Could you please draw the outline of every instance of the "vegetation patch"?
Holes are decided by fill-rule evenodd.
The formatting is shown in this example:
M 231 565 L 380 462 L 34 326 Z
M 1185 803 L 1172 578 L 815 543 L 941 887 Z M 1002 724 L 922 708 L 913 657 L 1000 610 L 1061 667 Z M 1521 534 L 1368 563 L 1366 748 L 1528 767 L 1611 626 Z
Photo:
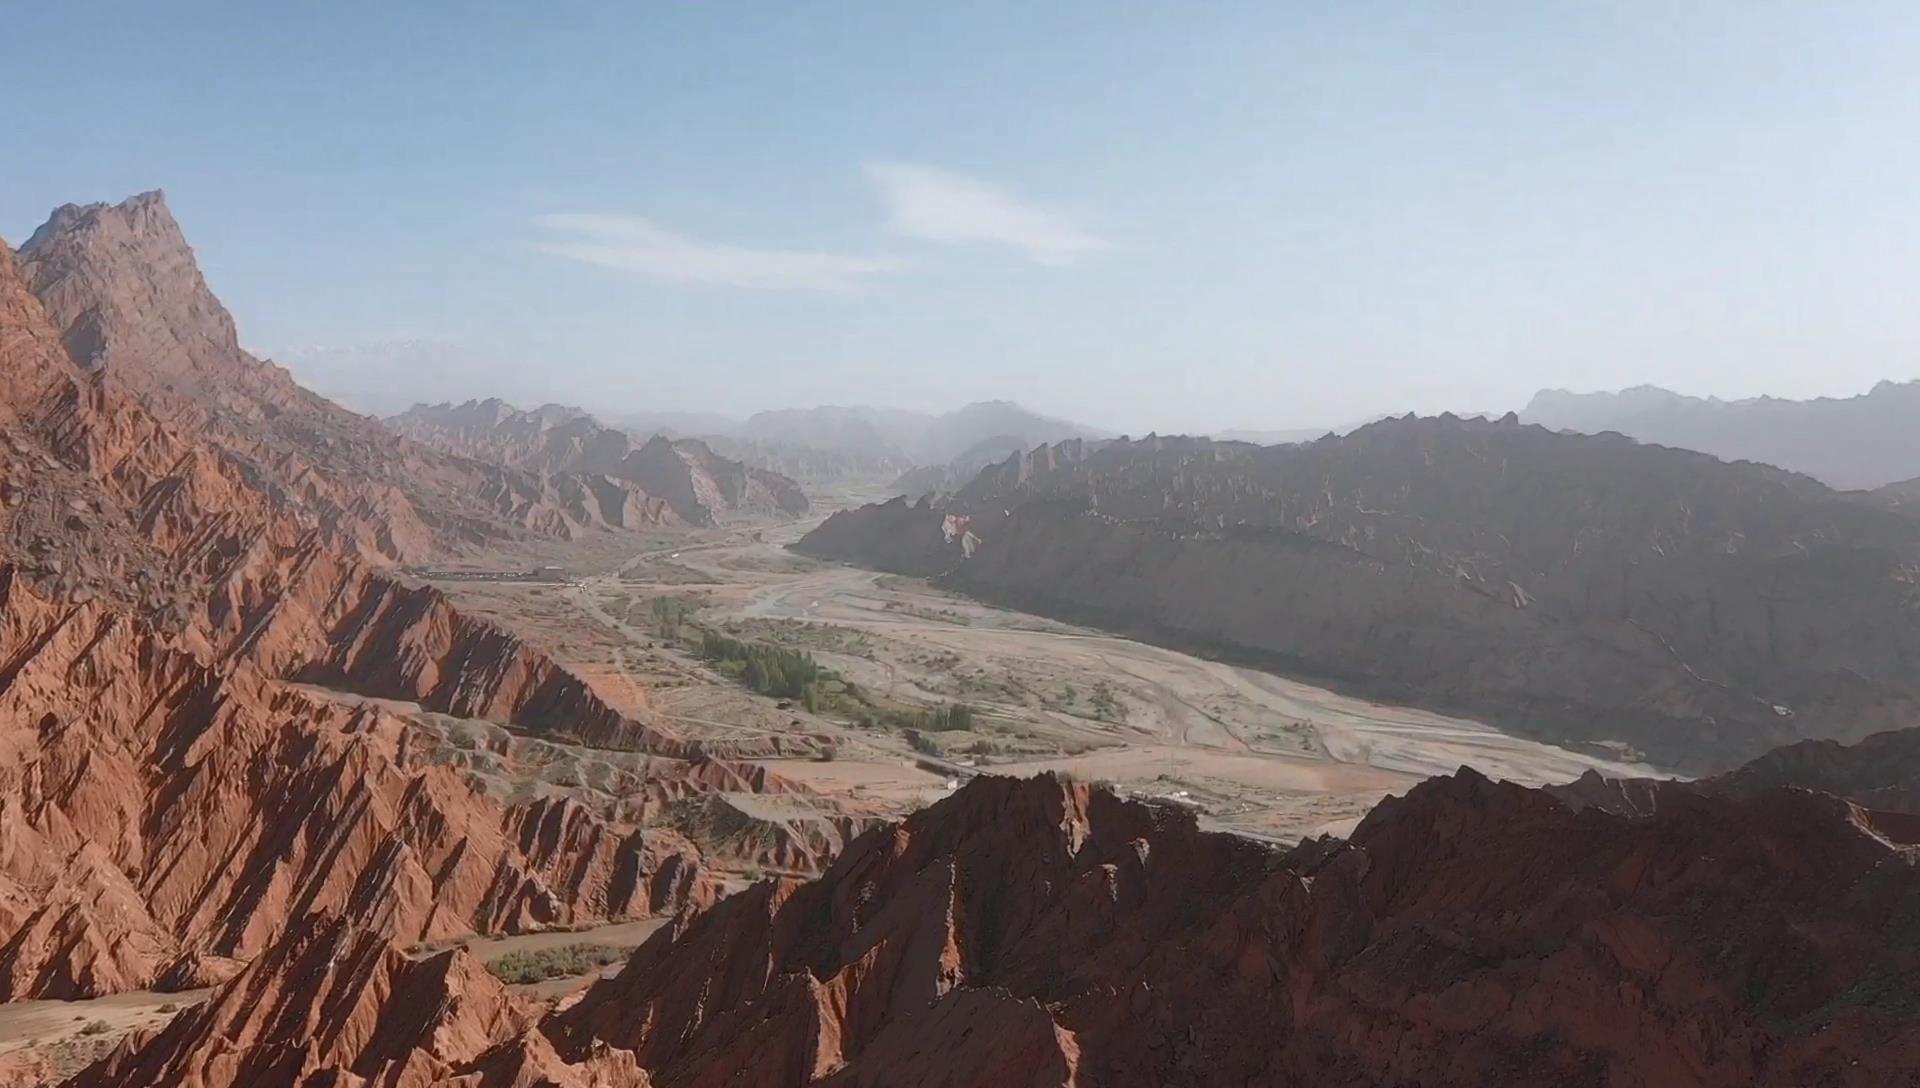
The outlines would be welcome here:
M 486 963 L 486 969 L 503 983 L 524 984 L 583 975 L 626 959 L 630 950 L 610 945 L 584 942 L 536 950 L 510 952 Z
M 812 710 L 820 698 L 814 685 L 826 675 L 809 652 L 758 642 L 743 641 L 709 630 L 703 633 L 701 656 L 740 680 L 745 686 L 758 693 L 784 698 L 799 698 L 807 701 Z

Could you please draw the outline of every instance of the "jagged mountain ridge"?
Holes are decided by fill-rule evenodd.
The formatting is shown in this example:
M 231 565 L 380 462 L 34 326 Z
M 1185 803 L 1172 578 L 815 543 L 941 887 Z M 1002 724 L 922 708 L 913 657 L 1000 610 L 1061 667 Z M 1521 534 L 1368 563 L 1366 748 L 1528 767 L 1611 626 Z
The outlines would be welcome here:
M 583 410 L 550 404 L 526 412 L 495 398 L 458 404 L 419 405 L 386 421 L 386 426 L 406 438 L 443 451 L 543 473 L 583 474 L 623 481 L 665 504 L 680 520 L 693 525 L 716 525 L 721 518 L 741 514 L 800 516 L 808 512 L 808 499 L 792 479 L 718 455 L 704 441 L 689 438 L 671 439 L 658 433 L 642 442 L 622 429 L 606 426 Z
M 811 882 L 765 881 L 655 935 L 618 974 L 528 1032 L 522 1022 L 476 1013 L 409 1028 L 415 1050 L 452 1062 L 405 1084 L 674 1085 L 677 1088 L 1001 1084 L 1043 1087 L 1280 1083 L 1350 1086 L 1523 1084 L 1837 1085 L 1848 1088 L 1907 1083 L 1920 1075 L 1920 1026 L 1906 981 L 1920 963 L 1900 935 L 1920 924 L 1920 877 L 1910 840 L 1844 799 L 1802 788 L 1772 788 L 1745 797 L 1683 794 L 1655 815 L 1620 816 L 1468 772 L 1431 780 L 1381 804 L 1349 839 L 1308 841 L 1294 850 L 1198 830 L 1190 813 L 1120 800 L 1103 790 L 1050 777 L 976 779 L 953 796 L 861 838 L 826 873 Z M 263 967 L 276 960 L 318 962 L 303 944 L 262 960 L 257 978 L 237 980 L 151 1040 L 136 1040 L 73 1082 L 80 1088 L 174 1084 L 196 1070 L 207 1088 L 227 1088 L 271 1054 L 315 1054 L 342 1032 L 304 1023 L 208 1031 L 209 1022 L 235 1023 L 258 992 L 289 995 L 256 1007 L 304 1009 L 335 983 L 315 968 Z M 483 1080 L 480 1070 L 540 1070 L 547 1080 Z M 306 1083 L 290 1067 L 252 1081 L 263 1088 Z M 392 998 L 328 1006 L 388 1008 L 413 1025 Z M 446 1008 L 467 1004 L 412 998 L 409 1006 Z
M 487 462 L 444 455 L 403 439 L 297 384 L 286 370 L 255 358 L 240 347 L 233 318 L 207 286 L 190 246 L 159 191 L 114 204 L 62 205 L 18 252 L 19 269 L 59 333 L 68 355 L 89 373 L 110 373 L 119 388 L 176 431 L 189 432 L 241 463 L 281 501 L 307 508 L 313 521 L 364 557 L 378 561 L 414 561 L 474 543 L 521 534 L 570 537 L 595 528 L 632 528 L 658 522 L 660 506 L 610 478 L 530 473 Z
M 989 468 L 939 506 L 899 502 L 836 515 L 796 546 L 807 553 L 945 579 L 955 588 L 1030 610 L 1072 616 L 1155 638 L 1210 648 L 1392 697 L 1480 715 L 1506 728 L 1559 741 L 1627 743 L 1667 767 L 1721 770 L 1775 745 L 1815 736 L 1847 740 L 1920 721 L 1920 623 L 1912 606 L 1920 576 L 1920 523 L 1787 472 L 1613 438 L 1558 434 L 1506 420 L 1398 419 L 1309 444 L 1271 447 L 1182 438 L 1045 446 Z
M 8 251 L 0 250 L 0 438 L 1 561 L 10 562 L 43 594 L 57 601 L 108 600 L 212 665 L 242 661 L 271 676 L 329 682 L 463 716 L 484 718 L 679 758 L 702 751 L 647 717 L 619 714 L 548 657 L 505 632 L 460 614 L 436 592 L 387 579 L 247 461 L 199 432 L 183 432 L 155 418 L 142 401 L 121 391 L 116 370 L 83 371 L 69 359 L 36 298 L 25 288 Z
M 1849 746 L 1830 740 L 1807 741 L 1777 748 L 1729 772 L 1700 779 L 1610 779 L 1591 771 L 1572 783 L 1548 788 L 1549 792 L 1575 806 L 1591 805 L 1622 815 L 1650 815 L 1683 794 L 1750 798 L 1767 790 L 1786 787 L 1817 790 L 1846 799 L 1870 811 L 1875 822 L 1908 842 L 1920 838 L 1920 729 L 1905 729 L 1876 734 Z
M 1767 397 L 1731 401 L 1687 396 L 1654 386 L 1641 386 L 1619 391 L 1578 394 L 1560 390 L 1541 390 L 1519 414 L 1524 421 L 1549 427 L 1591 433 L 1615 431 L 1643 441 L 1702 451 L 1729 460 L 1752 460 L 1811 475 L 1836 488 L 1870 489 L 1920 476 L 1920 445 L 1911 438 L 1920 421 L 1920 380 L 1904 382 L 1881 381 L 1869 392 L 1852 397 L 1800 401 Z

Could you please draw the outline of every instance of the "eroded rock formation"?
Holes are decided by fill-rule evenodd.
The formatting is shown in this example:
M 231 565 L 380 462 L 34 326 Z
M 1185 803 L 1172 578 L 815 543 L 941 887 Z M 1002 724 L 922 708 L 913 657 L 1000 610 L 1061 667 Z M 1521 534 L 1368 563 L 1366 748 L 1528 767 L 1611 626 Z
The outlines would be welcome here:
M 680 520 L 697 525 L 714 525 L 723 517 L 743 513 L 799 516 L 809 509 L 800 487 L 787 477 L 717 455 L 703 440 L 655 435 L 642 442 L 625 432 L 605 425 L 582 411 L 552 404 L 527 412 L 495 399 L 461 404 L 420 405 L 386 422 L 399 434 L 441 450 L 514 467 L 548 473 L 580 473 L 622 481 L 665 504 Z
M 620 714 L 551 658 L 500 629 L 458 613 L 438 592 L 393 581 L 375 566 L 408 550 L 412 523 L 357 466 L 383 449 L 328 429 L 358 427 L 232 347 L 230 322 L 198 281 L 144 286 L 123 278 L 122 249 L 155 261 L 172 249 L 150 246 L 165 208 L 150 200 L 115 209 L 65 210 L 39 239 L 40 288 L 70 313 L 62 338 L 6 248 L 0 246 L 0 754 L 0 998 L 90 995 L 146 986 L 197 987 L 229 977 L 295 919 L 329 911 L 399 942 L 642 916 L 706 902 L 713 889 L 689 844 L 669 830 L 622 823 L 560 798 L 513 806 L 492 801 L 458 770 L 433 764 L 418 732 L 390 712 L 352 708 L 289 685 L 298 680 L 409 702 L 534 733 L 694 760 L 807 748 L 777 737 L 740 746 L 693 744 L 640 708 Z M 423 519 L 431 544 L 451 522 Z M 298 457 L 279 444 L 306 436 Z
M 445 1064 L 450 1071 L 538 1059 L 559 1073 L 606 1061 L 659 1085 L 1240 1085 L 1249 1083 L 1468 1086 L 1496 1084 L 1879 1086 L 1920 1078 L 1920 1013 L 1912 981 L 1920 956 L 1905 937 L 1920 923 L 1920 851 L 1891 841 L 1873 814 L 1836 796 L 1791 786 L 1740 794 L 1676 793 L 1653 815 L 1620 816 L 1462 770 L 1380 804 L 1346 842 L 1322 838 L 1289 851 L 1195 827 L 1192 816 L 1057 779 L 977 779 L 949 799 L 863 837 L 816 881 L 766 881 L 662 930 L 621 969 L 530 1032 L 500 1023 Z M 247 1067 L 255 1031 L 212 1033 L 177 1022 L 157 1041 L 133 1045 L 79 1083 L 96 1086 L 103 1071 L 204 1069 L 215 1052 L 232 1068 Z M 266 1050 L 305 1053 L 325 1033 L 306 1026 Z M 424 1052 L 445 1053 L 438 1029 L 401 1015 Z M 242 976 L 209 1005 L 218 1010 L 255 983 Z M 266 1076 L 260 1088 L 304 1082 Z
M 315 912 L 337 914 L 403 943 L 669 913 L 710 901 L 715 891 L 691 845 L 670 831 L 621 829 L 564 800 L 505 807 L 486 799 L 450 768 L 422 765 L 416 734 L 402 720 L 372 708 L 353 710 L 288 688 L 241 662 L 215 671 L 99 601 L 75 606 L 38 598 L 16 575 L 0 573 L 0 910 L 0 999 L 82 997 L 162 985 L 188 989 L 223 977 L 221 961 L 246 960 L 268 946 L 293 919 Z
M 541 1036 L 527 1032 L 534 1016 L 468 954 L 458 949 L 413 961 L 377 935 L 338 920 L 322 920 L 289 935 L 209 1000 L 180 1014 L 151 1037 L 134 1036 L 112 1055 L 66 1083 L 72 1088 L 341 1088 L 378 1085 L 382 1088 L 647 1088 L 648 1080 L 628 1054 L 597 1054 L 579 1063 L 562 1062 Z
M 247 661 L 269 675 L 327 682 L 464 716 L 483 717 L 608 745 L 639 748 L 673 756 L 769 754 L 780 744 L 698 748 L 655 722 L 618 713 L 546 655 L 493 625 L 463 616 L 432 589 L 406 586 L 380 574 L 339 541 L 312 509 L 293 501 L 245 461 L 161 421 L 118 385 L 117 370 L 83 371 L 72 363 L 8 257 L 0 252 L 0 316 L 4 316 L 0 460 L 0 527 L 18 571 L 58 599 L 108 598 L 158 627 L 210 662 Z
M 1380 805 L 1346 843 L 1314 842 L 1290 853 L 1195 829 L 1189 817 L 1052 779 L 977 781 L 949 800 L 859 842 L 817 882 L 763 884 L 723 902 L 674 941 L 658 939 L 549 1026 L 565 1054 L 604 1044 L 631 1049 L 661 1084 L 1192 1084 L 1889 1084 L 1920 1074 L 1920 1041 L 1910 979 L 1916 956 L 1897 936 L 1920 919 L 1915 853 L 1890 844 L 1860 810 L 1830 796 L 1780 789 L 1743 800 L 1695 797 L 1645 820 L 1575 811 L 1545 794 L 1460 772 Z
M 1779 748 L 1727 773 L 1696 780 L 1664 779 L 1610 779 L 1591 771 L 1570 783 L 1549 788 L 1549 792 L 1574 806 L 1592 806 L 1623 815 L 1650 815 L 1678 794 L 1750 797 L 1780 787 L 1813 789 L 1847 799 L 1869 811 L 1878 828 L 1895 841 L 1920 844 L 1920 728 L 1879 733 L 1851 746 L 1828 740 L 1808 741 Z

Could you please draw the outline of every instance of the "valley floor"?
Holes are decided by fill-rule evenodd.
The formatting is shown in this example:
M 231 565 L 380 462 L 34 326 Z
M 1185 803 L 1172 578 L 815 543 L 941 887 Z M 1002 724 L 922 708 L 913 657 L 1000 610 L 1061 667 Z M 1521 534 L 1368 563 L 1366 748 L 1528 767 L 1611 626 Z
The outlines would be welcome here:
M 833 761 L 774 760 L 767 765 L 824 793 L 854 797 L 890 814 L 915 809 L 975 772 L 1026 774 L 1049 770 L 1111 782 L 1125 792 L 1186 803 L 1210 825 L 1278 839 L 1346 830 L 1381 797 L 1463 765 L 1527 785 L 1569 780 L 1591 768 L 1610 775 L 1643 776 L 1659 772 L 1505 734 L 1480 723 L 1336 693 L 1306 683 L 972 601 L 918 580 L 815 561 L 784 550 L 819 520 L 682 532 L 618 550 L 607 540 L 474 559 L 474 570 L 560 566 L 566 574 L 551 585 L 470 577 L 436 581 L 462 605 L 527 631 L 617 702 L 648 690 L 648 704 L 694 735 L 737 736 L 788 730 L 834 738 Z M 753 694 L 703 661 L 684 637 L 673 639 L 656 620 L 655 598 L 680 601 L 695 623 L 746 640 L 807 651 L 861 694 L 810 713 L 799 705 Z M 976 711 L 970 728 L 941 730 L 900 726 L 910 712 L 961 703 Z M 820 497 L 827 509 L 872 497 L 856 493 Z

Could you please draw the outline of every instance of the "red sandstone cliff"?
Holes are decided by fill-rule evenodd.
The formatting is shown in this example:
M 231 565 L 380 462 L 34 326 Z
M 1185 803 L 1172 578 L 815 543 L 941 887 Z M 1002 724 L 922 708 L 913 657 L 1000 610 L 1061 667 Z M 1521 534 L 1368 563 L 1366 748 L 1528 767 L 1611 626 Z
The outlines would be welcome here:
M 286 687 L 288 678 L 315 681 L 554 735 L 685 758 L 749 752 L 694 744 L 649 717 L 619 714 L 545 654 L 452 608 L 440 594 L 381 577 L 303 481 L 318 477 L 281 459 L 270 472 L 253 456 L 272 443 L 243 448 L 209 411 L 246 418 L 240 408 L 168 399 L 196 379 L 203 341 L 184 334 L 134 342 L 164 359 L 151 377 L 103 318 L 109 363 L 78 367 L 4 246 L 0 250 L 0 754 L 0 998 L 86 995 L 149 985 L 200 986 L 265 948 L 290 918 L 329 909 L 400 941 L 667 912 L 712 894 L 689 846 L 672 832 L 642 832 L 558 801 L 502 810 L 449 769 L 425 766 L 411 731 L 391 715 L 351 711 Z M 188 319 L 162 306 L 147 315 L 169 330 L 200 327 L 205 308 L 187 300 Z M 378 503 L 361 507 L 365 525 L 397 525 Z M 350 457 L 328 464 L 336 481 L 353 475 Z M 751 755 L 783 749 L 777 741 L 756 744 Z M 154 412 L 173 405 L 180 427 Z
M 527 1032 L 533 1015 L 464 951 L 452 950 L 415 962 L 375 935 L 336 920 L 320 920 L 306 932 L 290 935 L 205 1003 L 185 1011 L 150 1038 L 133 1037 L 111 1056 L 66 1083 L 72 1088 L 336 1088 L 377 1085 L 381 1088 L 647 1088 L 649 1080 L 629 1055 L 605 1052 L 576 1063 L 562 1062 L 539 1034 Z
M 1288 851 L 1195 828 L 1190 816 L 1055 779 L 978 779 L 946 801 L 863 838 L 817 881 L 766 881 L 656 935 L 621 971 L 530 1034 L 501 1022 L 449 1058 L 438 1027 L 396 1009 L 397 1025 L 452 1072 L 539 1056 L 557 1083 L 595 1061 L 661 1085 L 1312 1085 L 1875 1086 L 1920 1083 L 1920 1020 L 1913 981 L 1920 958 L 1906 936 L 1920 923 L 1920 854 L 1889 841 L 1866 812 L 1828 794 L 1779 787 L 1741 798 L 1685 794 L 1653 817 L 1619 817 L 1461 771 L 1381 804 L 1345 843 L 1325 839 Z M 209 1030 L 195 1017 L 123 1052 L 76 1083 L 162 1085 L 189 1070 L 267 1068 L 265 1055 L 314 1052 L 330 1033 L 305 1016 L 269 1046 L 256 1029 Z M 219 1017 L 247 987 L 275 986 L 289 1009 L 313 1009 L 327 988 L 297 981 L 319 973 L 260 964 L 260 982 L 235 981 L 209 1005 Z M 365 1030 L 337 1061 L 375 1070 L 397 1050 L 362 1048 Z M 263 1088 L 304 1083 L 276 1072 L 245 1082 Z M 206 1077 L 206 1088 L 235 1085 L 230 1073 Z
M 317 911 L 336 913 L 402 943 L 657 914 L 708 903 L 715 891 L 691 845 L 672 832 L 623 830 L 561 800 L 504 808 L 479 794 L 452 769 L 421 765 L 410 750 L 419 740 L 403 721 L 376 710 L 353 710 L 291 690 L 242 663 L 215 671 L 99 602 L 75 606 L 40 599 L 10 572 L 0 576 L 0 921 L 0 1000 L 37 997 L 73 998 L 151 986 L 196 986 L 222 963 L 250 958 L 272 943 L 292 919 Z
M 0 538 L 21 573 L 59 598 L 103 596 L 148 619 L 209 661 L 247 661 L 269 675 L 324 681 L 461 715 L 488 718 L 607 745 L 639 748 L 673 756 L 762 754 L 809 748 L 803 740 L 699 748 L 649 718 L 620 715 L 546 655 L 497 628 L 457 613 L 436 591 L 400 585 L 361 562 L 307 507 L 293 502 L 240 457 L 162 422 L 119 383 L 120 368 L 83 371 L 67 358 L 49 322 L 6 254 L 0 251 L 0 429 Z

